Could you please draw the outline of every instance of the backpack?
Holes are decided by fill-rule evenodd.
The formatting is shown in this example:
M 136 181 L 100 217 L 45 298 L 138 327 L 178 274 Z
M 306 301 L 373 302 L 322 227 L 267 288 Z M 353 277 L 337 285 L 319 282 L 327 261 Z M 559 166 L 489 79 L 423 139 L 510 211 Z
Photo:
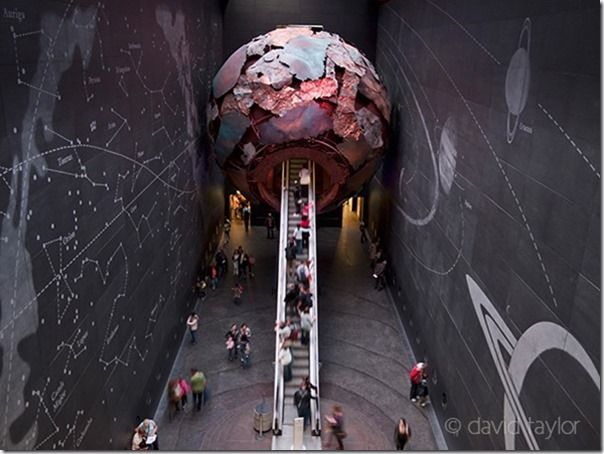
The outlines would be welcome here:
M 302 403 L 302 393 L 300 389 L 299 389 L 295 392 L 294 397 L 294 404 L 298 409 L 300 406 L 301 401 Z

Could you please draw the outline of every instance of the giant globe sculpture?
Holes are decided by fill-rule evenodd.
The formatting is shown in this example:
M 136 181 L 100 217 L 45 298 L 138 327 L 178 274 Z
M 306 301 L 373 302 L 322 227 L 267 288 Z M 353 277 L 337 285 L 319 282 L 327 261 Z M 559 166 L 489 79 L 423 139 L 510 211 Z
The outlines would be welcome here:
M 266 203 L 278 211 L 281 191 L 281 163 L 293 158 L 302 158 L 314 161 L 317 211 L 321 212 L 335 207 L 344 199 L 357 192 L 378 168 L 385 145 L 390 114 L 390 106 L 386 91 L 372 64 L 361 52 L 338 36 L 310 26 L 287 26 L 257 37 L 234 52 L 220 69 L 213 80 L 212 97 L 208 109 L 208 128 L 217 162 L 236 187 L 249 198 Z

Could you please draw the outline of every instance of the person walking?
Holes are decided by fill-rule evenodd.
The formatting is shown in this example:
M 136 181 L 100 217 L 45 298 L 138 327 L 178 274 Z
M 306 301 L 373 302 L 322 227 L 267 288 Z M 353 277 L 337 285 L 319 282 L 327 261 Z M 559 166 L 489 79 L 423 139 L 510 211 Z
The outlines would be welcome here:
M 195 368 L 192 368 L 190 381 L 193 398 L 193 406 L 197 412 L 201 411 L 204 399 L 204 395 L 207 382 L 205 375 L 200 371 Z
M 224 243 L 225 245 L 229 243 L 230 239 L 231 222 L 230 221 L 228 218 L 226 218 L 224 224 Z
M 246 203 L 243 209 L 243 219 L 245 228 L 245 232 L 248 233 L 249 229 L 250 218 L 251 212 L 249 203 Z
M 240 305 L 242 301 L 242 297 L 244 289 L 241 283 L 236 283 L 234 287 L 232 288 L 233 296 L 233 301 L 235 305 Z
M 325 417 L 328 424 L 330 431 L 330 436 L 328 440 L 327 446 L 330 447 L 332 439 L 335 438 L 337 442 L 337 450 L 344 450 L 343 440 L 347 435 L 344 429 L 344 417 L 342 407 L 339 405 L 334 405 L 332 409 L 332 414 Z
M 238 278 L 239 273 L 240 255 L 239 248 L 238 248 L 233 251 L 232 259 L 233 265 L 233 274 L 235 278 Z
M 267 238 L 268 239 L 274 239 L 274 234 L 275 220 L 272 215 L 272 213 L 269 213 L 267 218 L 266 218 Z
M 375 266 L 375 259 L 378 247 L 379 244 L 377 239 L 370 241 L 369 249 L 368 252 L 369 252 L 370 268 L 373 270 Z
M 191 390 L 191 388 L 187 380 L 180 376 L 179 381 L 179 385 L 181 389 L 181 405 L 183 412 L 184 410 L 186 405 L 188 401 L 188 394 Z
M 216 263 L 213 261 L 210 266 L 210 286 L 212 290 L 216 290 L 216 288 L 218 280 L 218 269 Z
M 167 388 L 169 407 L 168 412 L 169 420 L 172 421 L 172 420 L 178 411 L 179 413 L 182 394 L 182 390 L 178 379 L 170 379 Z
M 240 335 L 239 345 L 240 359 L 241 367 L 245 369 L 245 368 L 249 367 L 250 363 L 251 344 L 249 336 L 248 337 L 247 331 L 243 330 Z
M 217 266 L 218 276 L 218 280 L 219 280 L 226 274 L 227 270 L 227 263 L 228 261 L 223 249 L 219 248 L 215 255 L 215 262 Z
M 153 419 L 146 418 L 138 425 L 136 430 L 141 432 L 145 441 L 148 447 L 150 444 L 154 450 L 159 450 L 158 437 L 158 427 L 156 423 Z
M 363 244 L 368 241 L 367 238 L 366 229 L 364 221 L 361 220 L 359 225 L 360 235 L 360 240 L 361 244 Z
M 191 344 L 196 344 L 196 338 L 198 327 L 199 318 L 197 314 L 195 312 L 191 312 L 187 319 L 187 326 L 188 326 L 191 338 Z
M 246 256 L 247 257 L 248 275 L 249 273 L 250 278 L 254 278 L 255 276 L 253 270 L 256 263 L 256 257 L 250 254 Z
M 248 270 L 248 255 L 242 250 L 241 250 L 239 258 L 239 275 L 241 279 L 243 279 L 247 280 Z
M 381 291 L 385 286 L 385 274 L 387 262 L 385 259 L 376 263 L 374 270 L 373 276 L 376 280 L 375 287 L 376 290 Z
M 239 330 L 237 324 L 233 323 L 230 329 L 225 336 L 226 340 L 225 344 L 228 351 L 228 360 L 231 361 L 237 357 L 237 347 L 239 340 Z
M 410 427 L 404 418 L 400 418 L 399 422 L 395 428 L 394 439 L 396 450 L 404 450 L 405 446 L 411 437 L 411 429 Z

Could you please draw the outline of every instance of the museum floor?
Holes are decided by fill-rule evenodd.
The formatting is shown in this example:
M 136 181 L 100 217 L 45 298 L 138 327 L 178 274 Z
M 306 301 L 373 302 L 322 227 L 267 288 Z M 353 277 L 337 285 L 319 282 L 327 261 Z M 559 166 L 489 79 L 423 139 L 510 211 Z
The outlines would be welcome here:
M 413 430 L 408 448 L 418 450 L 443 448 L 442 435 L 433 433 L 435 416 L 431 406 L 423 409 L 409 401 L 408 372 L 415 361 L 401 323 L 387 291 L 375 291 L 367 256 L 367 244 L 360 245 L 357 217 L 345 208 L 343 228 L 321 228 L 318 232 L 318 270 L 319 296 L 321 414 L 327 414 L 335 403 L 343 405 L 347 434 L 344 445 L 347 450 L 394 450 L 393 430 L 400 416 L 406 418 Z M 191 367 L 198 367 L 208 378 L 209 398 L 201 413 L 191 411 L 191 405 L 169 422 L 166 396 L 163 396 L 155 417 L 161 432 L 160 449 L 181 450 L 270 450 L 272 434 L 269 430 L 261 439 L 252 427 L 254 408 L 265 399 L 270 406 L 273 400 L 275 297 L 272 293 L 272 283 L 275 277 L 274 262 L 278 240 L 267 240 L 264 227 L 252 227 L 247 235 L 239 221 L 235 220 L 227 252 L 229 259 L 234 247 L 241 245 L 257 258 L 255 279 L 248 280 L 241 306 L 234 305 L 231 297 L 232 273 L 196 307 L 201 318 L 197 345 L 190 344 L 187 332 L 170 377 L 187 376 Z M 234 322 L 247 322 L 252 330 L 252 366 L 243 370 L 237 362 L 228 362 L 224 342 L 224 334 Z M 329 434 L 324 430 L 322 436 L 324 449 Z

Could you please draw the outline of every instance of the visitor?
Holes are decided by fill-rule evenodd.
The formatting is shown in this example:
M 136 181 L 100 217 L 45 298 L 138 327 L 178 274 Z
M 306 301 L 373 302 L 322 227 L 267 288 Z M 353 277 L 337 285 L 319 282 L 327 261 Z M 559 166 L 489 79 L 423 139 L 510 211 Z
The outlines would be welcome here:
M 140 430 L 148 447 L 150 444 L 153 448 L 153 450 L 159 450 L 158 437 L 157 435 L 158 431 L 158 427 L 155 421 L 146 417 L 137 427 L 137 430 Z
M 243 218 L 246 234 L 249 230 L 250 216 L 251 215 L 250 204 L 246 203 L 242 211 Z
M 181 389 L 181 405 L 184 412 L 184 410 L 186 405 L 188 401 L 188 394 L 191 390 L 191 388 L 188 382 L 184 378 L 180 377 L 179 380 L 179 385 Z
M 360 240 L 361 244 L 363 244 L 367 241 L 367 237 L 365 223 L 361 220 L 359 225 L 360 235 Z
M 310 268 L 309 270 L 310 261 L 306 260 L 299 264 L 295 271 L 296 278 L 298 282 L 303 284 L 305 287 L 309 287 L 310 275 Z
M 303 235 L 300 222 L 299 222 L 293 232 L 293 236 L 295 240 L 296 244 L 296 254 L 300 256 L 303 252 Z
M 347 435 L 344 429 L 344 420 L 342 407 L 338 405 L 334 405 L 332 410 L 332 414 L 325 417 L 328 424 L 330 434 L 327 445 L 330 448 L 332 439 L 335 438 L 337 442 L 337 450 L 344 450 L 343 440 Z
M 131 450 L 135 451 L 140 450 L 148 450 L 148 447 L 145 438 L 144 434 L 145 435 L 143 430 L 137 427 L 134 431 L 134 434 L 132 439 Z
M 310 220 L 307 215 L 303 215 L 300 223 L 300 227 L 302 234 L 302 245 L 303 249 L 307 249 L 308 251 L 309 245 L 309 239 L 311 231 L 310 230 Z
M 206 387 L 207 381 L 205 375 L 200 371 L 195 368 L 192 368 L 190 381 L 193 398 L 193 405 L 196 411 L 200 411 L 204 401 L 204 395 Z
M 226 218 L 224 224 L 224 243 L 225 245 L 229 243 L 230 239 L 231 222 L 230 221 L 228 218 Z
M 414 365 L 409 375 L 410 379 L 410 399 L 412 402 L 416 402 L 419 395 L 421 385 L 425 374 L 427 377 L 427 363 L 423 362 L 419 362 Z
M 228 360 L 231 361 L 237 357 L 237 347 L 239 339 L 239 331 L 237 323 L 233 323 L 229 331 L 225 335 L 225 339 L 226 337 L 225 343 L 228 353 Z
M 310 334 L 313 325 L 314 319 L 310 313 L 310 309 L 307 305 L 303 305 L 303 309 L 300 313 L 301 340 L 301 345 L 309 345 Z
M 180 383 L 178 379 L 170 379 L 168 383 L 167 391 L 168 397 L 168 401 L 169 409 L 168 407 L 169 415 L 169 420 L 171 421 L 176 413 L 178 413 L 180 409 L 181 400 L 182 396 L 182 388 L 180 387 Z
M 188 317 L 187 322 L 186 322 L 189 329 L 190 334 L 191 338 L 191 344 L 196 344 L 196 338 L 198 327 L 199 318 L 197 314 L 195 312 L 191 312 L 191 313 Z
M 233 296 L 233 301 L 236 306 L 240 305 L 242 301 L 242 297 L 244 289 L 241 283 L 236 283 L 234 287 L 232 288 Z
M 274 239 L 274 234 L 275 220 L 272 215 L 272 213 L 269 213 L 267 218 L 266 218 L 267 238 L 268 239 Z
M 373 276 L 376 280 L 375 285 L 375 289 L 379 291 L 383 290 L 385 286 L 385 276 L 387 261 L 384 259 L 377 262 L 374 269 Z
M 301 382 L 299 388 L 294 395 L 294 404 L 297 409 L 298 417 L 304 418 L 304 430 L 309 425 L 311 414 L 311 399 L 317 400 L 317 397 L 312 395 L 312 390 L 317 390 L 317 386 L 312 385 L 308 377 L 305 377 Z
M 279 354 L 279 360 L 282 367 L 283 373 L 283 378 L 285 382 L 289 382 L 292 378 L 292 373 L 291 366 L 292 368 L 293 357 L 290 348 L 291 344 L 289 340 L 283 340 L 280 345 Z
M 309 189 L 310 181 L 310 172 L 306 164 L 300 169 L 299 174 L 300 183 L 302 190 L 301 196 L 304 198 L 308 198 Z
M 394 439 L 396 448 L 396 450 L 404 450 L 405 446 L 411 437 L 411 430 L 408 424 L 404 418 L 400 418 L 399 422 L 395 429 Z

